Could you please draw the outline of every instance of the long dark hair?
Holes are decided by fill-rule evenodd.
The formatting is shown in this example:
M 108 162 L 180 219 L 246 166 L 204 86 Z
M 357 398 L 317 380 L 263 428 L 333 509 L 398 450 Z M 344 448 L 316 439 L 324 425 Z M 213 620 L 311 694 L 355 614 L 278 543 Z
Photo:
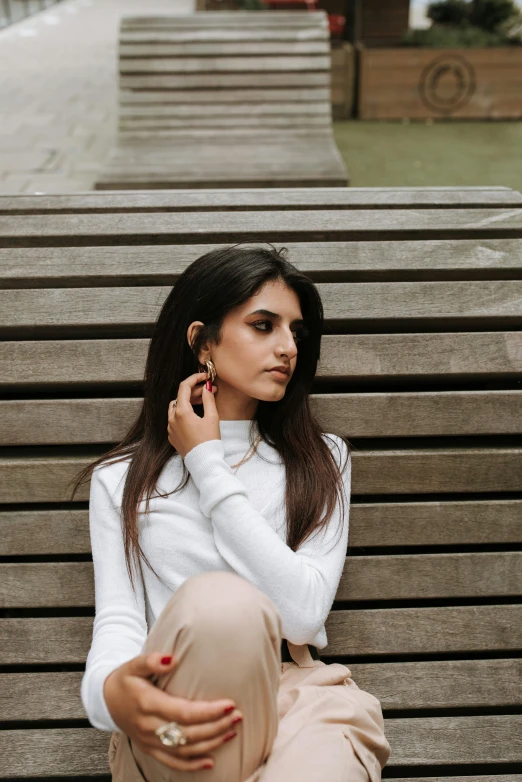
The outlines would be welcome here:
M 126 562 L 131 583 L 134 590 L 133 561 L 142 572 L 141 559 L 156 574 L 139 544 L 138 507 L 145 497 L 145 513 L 163 467 L 177 452 L 167 439 L 168 403 L 177 396 L 180 382 L 199 370 L 198 356 L 203 342 L 219 344 L 222 325 L 229 311 L 247 301 L 269 281 L 281 281 L 298 295 L 305 325 L 304 336 L 298 345 L 296 366 L 283 398 L 275 402 L 259 401 L 255 417 L 262 439 L 279 452 L 286 471 L 285 501 L 287 524 L 287 545 L 294 551 L 312 534 L 327 526 L 340 496 L 343 517 L 345 510 L 342 477 L 348 458 L 340 469 L 310 408 L 309 395 L 319 359 L 324 316 L 321 299 L 313 282 L 285 258 L 286 248 L 278 250 L 271 245 L 245 247 L 240 244 L 211 251 L 198 258 L 181 274 L 164 303 L 153 331 L 145 367 L 144 398 L 139 415 L 122 442 L 82 470 L 71 483 L 74 487 L 71 500 L 81 484 L 90 479 L 95 468 L 108 461 L 130 459 L 124 487 L 121 510 Z M 186 337 L 189 325 L 196 320 L 204 322 L 191 347 Z M 183 489 L 191 476 L 183 463 L 183 480 L 172 492 Z M 197 405 L 194 411 L 203 416 L 202 406 Z

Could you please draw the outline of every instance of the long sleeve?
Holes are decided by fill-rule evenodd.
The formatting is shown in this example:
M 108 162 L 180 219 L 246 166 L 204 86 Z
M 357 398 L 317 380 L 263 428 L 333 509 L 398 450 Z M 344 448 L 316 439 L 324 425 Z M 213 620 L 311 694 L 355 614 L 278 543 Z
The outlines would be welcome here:
M 185 455 L 185 464 L 199 492 L 199 501 L 202 512 L 212 520 L 215 544 L 221 555 L 234 571 L 255 585 L 271 598 L 281 614 L 284 638 L 295 644 L 312 643 L 322 628 L 334 601 L 346 557 L 349 523 L 349 504 L 351 484 L 351 455 L 342 476 L 345 501 L 345 515 L 342 519 L 339 499 L 328 525 L 321 533 L 315 533 L 294 552 L 269 524 L 266 518 L 252 506 L 245 486 L 234 474 L 224 458 L 224 448 L 221 440 L 215 439 L 200 444 Z M 340 453 L 340 468 L 345 463 L 348 445 L 340 438 L 330 435 L 337 443 Z M 343 530 L 339 536 L 339 524 Z
M 100 730 L 122 732 L 112 719 L 104 698 L 103 687 L 106 677 L 115 669 L 125 662 L 140 654 L 147 635 L 147 629 L 143 586 L 140 579 L 136 579 L 136 597 L 134 593 L 126 570 L 119 504 L 121 498 L 123 481 L 119 481 L 119 498 L 115 487 L 125 470 L 124 462 L 98 468 L 94 471 L 91 481 L 89 515 L 91 544 L 94 569 L 96 613 L 93 625 L 93 638 L 81 684 L 81 698 L 90 723 Z

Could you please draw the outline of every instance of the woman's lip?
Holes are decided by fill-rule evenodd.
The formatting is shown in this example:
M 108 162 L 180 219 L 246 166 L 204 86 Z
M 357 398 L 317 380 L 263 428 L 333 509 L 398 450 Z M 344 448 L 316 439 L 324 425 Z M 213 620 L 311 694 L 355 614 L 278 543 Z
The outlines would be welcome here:
M 276 370 L 269 370 L 269 371 L 272 375 L 278 379 L 285 380 L 289 378 L 289 374 L 281 372 L 282 371 Z

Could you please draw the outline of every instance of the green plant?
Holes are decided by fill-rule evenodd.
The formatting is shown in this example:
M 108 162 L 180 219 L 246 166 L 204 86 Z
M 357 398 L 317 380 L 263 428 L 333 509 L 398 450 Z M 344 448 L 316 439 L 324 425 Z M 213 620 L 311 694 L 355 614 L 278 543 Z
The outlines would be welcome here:
M 505 34 L 506 38 L 510 43 L 522 45 L 522 12 L 519 16 L 501 25 L 500 29 Z
M 470 14 L 470 6 L 467 0 L 438 0 L 435 2 L 431 2 L 428 6 L 426 14 L 435 24 L 448 25 L 462 25 L 468 23 Z
M 427 9 L 427 15 L 435 25 L 454 26 L 474 26 L 492 33 L 497 32 L 503 25 L 520 17 L 520 11 L 514 0 L 438 0 L 430 3 Z
M 414 29 L 407 32 L 402 41 L 403 45 L 446 48 L 502 46 L 522 43 L 522 14 L 514 0 L 438 0 L 429 4 L 426 15 L 433 21 L 432 27 L 427 29 Z
M 241 10 L 256 11 L 266 10 L 266 7 L 262 0 L 240 0 L 239 7 Z
M 494 32 L 498 30 L 500 26 L 519 15 L 519 9 L 513 0 L 471 0 L 470 5 L 470 23 L 482 29 Z

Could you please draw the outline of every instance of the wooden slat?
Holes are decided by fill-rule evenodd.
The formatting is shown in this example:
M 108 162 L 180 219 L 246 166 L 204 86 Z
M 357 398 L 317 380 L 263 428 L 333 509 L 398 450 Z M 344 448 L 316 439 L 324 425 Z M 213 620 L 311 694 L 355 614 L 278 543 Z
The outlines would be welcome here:
M 184 58 L 201 58 L 203 70 L 206 57 L 221 57 L 240 56 L 249 58 L 248 63 L 253 58 L 275 55 L 279 56 L 284 65 L 288 56 L 305 55 L 329 55 L 329 47 L 326 38 L 322 36 L 316 40 L 299 40 L 297 36 L 287 36 L 287 40 L 280 41 L 264 40 L 246 34 L 231 41 L 223 38 L 219 33 L 204 41 L 198 37 L 180 41 L 159 42 L 154 40 L 146 42 L 130 42 L 120 39 L 119 51 L 120 63 L 124 62 L 128 70 L 135 70 L 131 67 L 136 60 L 137 70 L 146 58 L 164 61 L 168 66 L 166 70 L 178 70 L 178 61 Z M 170 58 L 175 58 L 177 62 L 171 63 Z
M 267 23 L 277 24 L 289 24 L 293 27 L 298 26 L 307 27 L 326 20 L 323 12 L 318 10 L 310 12 L 308 10 L 268 11 L 264 10 L 262 14 L 253 14 L 249 11 L 239 11 L 226 10 L 217 12 L 213 11 L 193 14 L 152 14 L 126 15 L 121 18 L 120 23 L 121 30 L 136 29 L 146 29 L 158 27 L 162 29 L 175 28 L 189 28 L 193 26 L 198 28 L 214 27 L 216 22 L 224 22 L 228 28 L 230 24 L 239 28 L 265 27 Z
M 147 74 L 168 73 L 225 73 L 238 72 L 243 73 L 272 72 L 283 73 L 287 71 L 295 71 L 301 73 L 309 71 L 330 71 L 330 59 L 329 55 L 320 54 L 279 56 L 263 56 L 256 53 L 251 56 L 223 56 L 154 58 L 120 58 L 119 65 L 120 73 L 124 74 L 133 73 Z
M 522 660 L 518 659 L 467 660 L 349 664 L 352 677 L 359 687 L 375 695 L 381 702 L 383 710 L 458 708 L 503 708 L 519 705 L 519 686 L 522 674 Z
M 522 391 L 488 391 L 400 392 L 386 393 L 314 394 L 310 396 L 312 409 L 326 432 L 344 434 L 350 438 L 359 437 L 386 437 L 497 434 L 520 433 L 522 426 Z M 20 409 L 18 415 L 24 420 Z
M 146 129 L 156 132 L 192 130 L 207 131 L 217 134 L 225 128 L 230 128 L 236 131 L 244 129 L 271 133 L 273 128 L 279 127 L 286 131 L 292 129 L 293 125 L 299 124 L 300 130 L 309 129 L 312 133 L 318 130 L 329 132 L 330 117 L 320 104 L 311 105 L 300 102 L 287 107 L 286 111 L 280 112 L 274 102 L 270 106 L 252 103 L 241 107 L 237 113 L 228 113 L 227 107 L 220 104 L 212 105 L 182 107 L 174 105 L 165 107 L 164 111 L 157 111 L 155 107 L 134 107 L 131 112 L 122 114 L 119 123 L 120 132 L 127 136 Z
M 10 510 L 0 512 L 0 556 L 59 554 L 80 554 L 91 553 L 88 511 L 74 509 L 54 510 Z
M 392 767 L 401 766 L 428 766 L 434 764 L 444 764 L 517 763 L 522 761 L 522 715 L 493 715 L 491 716 L 477 716 L 412 719 L 391 719 L 385 721 L 385 734 L 390 744 L 394 749 L 388 765 Z
M 522 644 L 522 605 L 489 605 L 343 610 L 331 612 L 327 622 L 328 646 L 321 650 L 321 657 L 327 658 L 344 655 L 367 655 L 372 656 L 421 654 L 433 656 L 444 653 L 501 652 L 508 658 L 511 651 L 517 652 Z M 0 624 L 0 665 L 19 664 L 22 658 L 25 665 L 48 664 L 85 663 L 92 639 L 93 617 L 79 617 L 41 618 L 4 618 Z
M 360 688 L 372 693 L 379 699 L 384 710 L 459 708 L 503 708 L 519 705 L 518 687 L 522 673 L 522 661 L 518 659 L 496 659 L 492 660 L 456 660 L 432 662 L 361 664 L 349 664 L 352 677 Z M 0 705 L 3 720 L 35 721 L 40 720 L 87 719 L 80 696 L 80 686 L 83 672 L 75 671 L 3 674 L 1 678 Z M 481 687 L 476 687 L 477 681 L 481 681 Z
M 315 29 L 319 26 L 327 30 L 327 19 L 324 11 L 305 11 L 275 12 L 263 11 L 263 14 L 253 14 L 249 11 L 243 11 L 225 12 L 221 11 L 191 14 L 175 15 L 164 14 L 157 16 L 125 16 L 121 18 L 120 28 L 122 32 L 128 33 L 133 30 L 144 31 L 156 30 L 165 31 L 170 29 L 179 30 L 201 29 L 218 27 L 245 29 L 265 28 L 270 25 L 278 29 L 286 27 L 295 28 Z
M 138 382 L 142 380 L 148 345 L 148 340 L 136 340 L 126 339 L 117 341 L 105 340 L 86 340 L 48 341 L 44 343 L 18 342 L 5 342 L 0 344 L 0 383 L 2 374 L 6 383 L 23 387 L 23 373 L 30 363 L 33 367 L 32 382 L 56 383 L 69 382 L 74 376 L 78 382 L 85 382 L 101 384 L 118 380 L 122 382 Z M 41 348 L 38 363 L 34 363 L 30 358 L 36 354 L 38 347 Z M 120 372 L 113 362 L 119 356 L 118 364 Z M 136 368 L 136 360 L 140 369 Z
M 120 32 L 119 39 L 120 51 L 126 51 L 129 46 L 140 47 L 153 45 L 157 47 L 164 45 L 189 45 L 195 42 L 205 45 L 217 42 L 238 45 L 246 41 L 258 44 L 275 42 L 277 46 L 281 42 L 289 43 L 297 41 L 316 42 L 328 41 L 327 30 L 319 25 L 305 27 L 284 25 L 280 27 L 268 22 L 264 27 L 239 27 L 226 25 L 202 28 L 197 26 L 189 28 L 167 26 L 150 31 L 135 29 L 126 29 Z
M 317 378 L 389 378 L 435 376 L 443 376 L 447 379 L 488 376 L 497 377 L 513 377 L 522 370 L 522 332 L 493 332 L 356 335 L 325 335 L 322 340 L 322 356 L 316 373 Z M 92 340 L 77 340 L 15 341 L 0 343 L 0 386 L 21 388 L 44 384 L 57 384 L 65 386 L 82 383 L 97 384 L 124 383 L 141 383 L 149 341 L 144 339 Z
M 460 448 L 405 449 L 352 451 L 353 465 L 352 488 L 353 494 L 415 494 L 445 492 L 456 493 L 514 491 L 522 491 L 522 447 L 474 448 L 464 446 Z M 8 503 L 27 502 L 61 502 L 70 500 L 70 491 L 67 487 L 79 471 L 104 452 L 100 448 L 88 456 L 4 456 L 0 458 L 0 502 Z M 88 499 L 88 488 L 84 485 L 77 493 L 75 501 Z
M 311 394 L 310 399 L 312 410 L 326 432 L 341 434 L 350 438 L 361 437 L 510 434 L 520 433 L 522 425 L 522 391 L 416 392 L 356 394 Z M 120 398 L 0 401 L 0 445 L 48 445 L 110 443 L 122 440 L 141 409 L 142 399 Z
M 232 122 L 252 114 L 259 122 L 266 116 L 279 116 L 290 115 L 290 119 L 298 119 L 302 115 L 317 115 L 329 118 L 330 104 L 324 101 L 288 102 L 283 104 L 272 101 L 265 101 L 258 103 L 251 100 L 246 100 L 239 105 L 235 104 L 231 105 L 218 103 L 192 104 L 138 104 L 134 103 L 128 106 L 124 106 L 120 111 L 120 120 L 156 119 L 173 118 L 187 120 L 197 118 L 215 119 L 228 117 Z
M 75 617 L 21 618 L 3 618 L 0 624 L 0 665 L 19 665 L 22 659 L 25 665 L 40 664 L 72 664 L 85 663 L 92 639 L 93 625 L 93 617 Z
M 0 216 L 0 240 L 4 246 L 15 245 L 22 239 L 25 243 L 43 244 L 45 240 L 60 243 L 76 243 L 80 240 L 107 243 L 110 237 L 119 237 L 133 244 L 145 241 L 152 235 L 164 239 L 172 236 L 172 241 L 183 241 L 205 233 L 209 240 L 225 235 L 232 236 L 238 241 L 244 238 L 263 239 L 263 233 L 272 240 L 304 238 L 309 239 L 314 235 L 335 238 L 344 237 L 382 239 L 391 237 L 417 239 L 422 238 L 449 238 L 445 234 L 453 234 L 456 239 L 502 234 L 507 238 L 519 238 L 522 233 L 522 209 L 477 209 L 399 210 L 381 213 L 377 225 L 373 210 L 358 210 L 335 213 L 330 210 L 318 210 L 311 213 L 291 210 L 278 213 L 266 212 L 244 213 L 240 211 L 207 213 L 121 214 L 116 221 L 112 215 L 98 214 L 95 219 L 90 215 L 54 215 Z
M 385 720 L 385 733 L 394 751 L 388 763 L 388 767 L 413 766 L 426 766 L 451 762 L 463 764 L 480 763 L 517 763 L 521 758 L 522 715 L 494 715 L 488 716 Z M 5 730 L 0 733 L 0 749 L 3 759 L 1 778 L 27 776 L 55 776 L 92 775 L 108 773 L 108 748 L 110 736 L 107 732 L 84 729 L 33 730 Z
M 94 607 L 94 590 L 93 565 L 89 562 L 56 562 L 52 563 L 0 563 L 0 607 L 29 607 L 33 608 L 44 607 Z
M 337 601 L 346 600 L 360 601 L 373 600 L 454 599 L 468 597 L 474 598 L 516 596 L 522 595 L 522 552 L 489 552 L 483 553 L 432 554 L 379 556 L 347 556 L 336 597 Z M 15 586 L 13 597 L 17 600 Z
M 152 116 L 144 116 L 142 111 L 136 111 L 133 117 L 124 116 L 120 118 L 119 127 L 121 133 L 127 135 L 149 130 L 151 133 L 177 131 L 184 133 L 193 129 L 206 130 L 216 135 L 230 129 L 235 132 L 252 129 L 257 133 L 260 129 L 270 134 L 275 127 L 292 131 L 295 124 L 313 131 L 323 129 L 329 132 L 330 119 L 328 115 L 323 113 L 315 115 L 304 109 L 299 111 L 303 104 L 296 104 L 298 110 L 293 114 L 281 114 L 276 110 L 258 113 L 253 111 L 251 116 L 247 113 L 236 116 L 229 116 L 226 111 L 214 115 L 196 116 L 196 111 L 188 116 L 160 116 L 154 113 L 148 112 Z M 172 155 L 169 160 L 174 163 L 175 159 Z M 108 162 L 112 165 L 114 156 Z M 126 149 L 123 154 L 128 154 Z M 256 153 L 260 152 L 257 147 Z
M 70 499 L 70 490 L 67 485 L 76 477 L 77 473 L 96 458 L 96 454 L 92 454 L 90 458 L 83 456 L 31 459 L 18 459 L 11 457 L 0 458 L 0 502 L 60 502 Z M 76 501 L 88 500 L 89 496 L 88 486 L 83 485 L 76 494 Z M 18 482 L 17 486 L 10 485 L 13 480 Z
M 491 240 L 466 240 L 326 242 L 285 242 L 291 262 L 314 279 L 332 280 L 341 278 L 369 280 L 382 278 L 399 279 L 406 277 L 430 279 L 444 278 L 456 279 L 485 277 L 489 278 L 515 276 L 522 270 L 522 240 L 513 239 Z M 0 288 L 33 287 L 69 287 L 128 284 L 173 284 L 188 265 L 206 252 L 226 246 L 217 242 L 206 245 L 188 243 L 184 245 L 109 246 L 0 248 Z M 43 213 L 47 210 L 67 210 L 68 202 L 46 201 L 43 196 Z M 97 191 L 95 198 L 103 204 L 103 196 L 111 197 L 111 191 Z M 10 201 L 14 209 L 24 212 L 23 201 Z M 96 209 L 95 199 L 86 205 L 86 210 Z M 114 209 L 122 197 L 118 193 Z M 148 199 L 150 192 L 143 196 L 142 203 Z M 27 208 L 32 210 L 36 205 L 30 203 Z M 0 199 L 0 212 L 5 202 Z M 146 269 L 143 263 L 144 256 L 147 260 Z
M 136 106 L 177 106 L 181 105 L 188 107 L 197 103 L 200 107 L 211 105 L 217 109 L 227 106 L 227 110 L 240 102 L 244 103 L 261 104 L 266 102 L 275 103 L 282 108 L 289 102 L 292 107 L 302 102 L 308 103 L 316 101 L 329 103 L 330 93 L 327 88 L 289 89 L 282 87 L 275 87 L 271 89 L 264 88 L 217 90 L 198 90 L 193 92 L 185 90 L 157 91 L 120 91 L 120 98 L 121 114 L 127 109 Z
M 250 73 L 232 72 L 214 73 L 158 74 L 120 74 L 120 90 L 150 90 L 195 89 L 252 88 L 252 77 Z M 288 88 L 294 86 L 301 88 L 312 87 L 330 87 L 330 69 L 319 71 L 289 71 L 284 73 L 284 80 L 281 73 L 276 71 L 267 71 L 256 74 L 256 83 L 255 88 L 284 87 Z
M 347 181 L 346 171 L 329 126 L 323 119 L 318 119 L 314 126 L 298 124 L 298 131 L 293 128 L 292 121 L 282 117 L 277 122 L 278 133 L 267 127 L 263 131 L 272 138 L 269 144 L 257 139 L 259 128 L 256 123 L 240 126 L 227 120 L 226 129 L 212 126 L 184 128 L 169 121 L 169 128 L 154 130 L 155 146 L 148 146 L 150 130 L 137 128 L 122 132 L 119 146 L 115 147 L 96 183 L 96 189 L 176 188 L 243 187 L 311 187 L 344 186 Z M 170 140 L 168 150 L 158 142 L 158 134 L 163 134 L 161 141 Z M 249 131 L 254 135 L 250 138 L 244 135 Z M 173 141 L 181 145 L 176 151 Z M 203 134 L 196 138 L 196 133 Z
M 432 502 L 353 503 L 350 509 L 349 547 L 396 547 L 507 544 L 522 543 L 522 500 L 503 500 L 491 499 Z M 0 556 L 91 553 L 88 510 L 13 510 L 0 512 Z
M 437 334 L 433 333 L 411 334 L 350 335 L 326 336 L 322 342 L 322 356 L 318 370 L 318 377 L 401 377 L 419 377 L 424 375 L 454 377 L 476 376 L 484 372 L 494 374 L 510 374 L 518 372 L 522 358 L 522 333 L 507 331 L 503 333 L 486 332 Z
M 110 733 L 90 728 L 70 728 L 55 730 L 0 730 L 0 753 L 2 757 L 2 764 L 0 770 L 0 779 L 56 776 L 72 780 L 77 775 L 93 777 L 109 773 L 108 752 L 110 740 Z
M 139 412 L 142 403 L 141 399 L 124 398 L 120 399 L 92 399 L 0 401 L 0 445 L 49 444 L 72 444 L 107 443 L 120 441 Z
M 522 593 L 522 552 L 488 552 L 484 553 L 432 554 L 381 556 L 355 556 L 347 557 L 336 597 L 337 601 L 401 600 L 498 597 L 517 596 Z M 51 563 L 0 563 L 0 608 L 82 607 L 94 605 L 94 583 L 92 562 L 55 562 Z
M 215 211 L 220 209 L 233 210 L 247 208 L 254 211 L 269 209 L 280 211 L 294 208 L 305 209 L 351 209 L 365 207 L 377 207 L 387 209 L 413 207 L 490 208 L 522 205 L 522 194 L 507 187 L 412 187 L 292 189 L 253 189 L 205 191 L 183 190 L 165 192 L 127 191 L 123 193 L 97 191 L 78 194 L 12 195 L 0 196 L 0 214 L 13 213 L 81 212 L 106 211 L 141 212 L 189 210 Z M 164 103 L 165 93 L 128 93 L 128 99 L 138 102 L 154 99 Z M 205 94 L 205 99 L 225 99 L 227 95 L 212 91 Z M 479 262 L 481 256 L 473 255 L 466 262 L 466 269 L 473 261 Z M 282 100 L 288 93 L 284 90 L 272 90 L 270 94 L 280 94 Z M 492 251 L 490 262 L 494 267 L 497 257 Z M 314 249 L 326 246 L 319 241 L 313 244 Z M 419 265 L 423 262 L 423 257 L 416 253 Z M 302 97 L 308 99 L 309 91 L 303 91 Z M 238 99 L 244 98 L 251 93 L 246 91 Z M 323 100 L 323 90 L 317 93 Z M 409 246 L 405 244 L 400 254 Z M 337 244 L 331 249 L 339 249 Z M 389 250 L 394 250 L 390 243 Z
M 506 500 L 488 499 L 479 501 L 475 500 L 380 503 L 354 503 L 350 509 L 350 529 L 349 546 L 355 546 L 439 546 L 512 543 L 522 543 L 522 500 Z
M 81 700 L 80 689 L 83 671 L 61 671 L 52 672 L 0 674 L 0 712 L 4 721 L 66 720 L 88 719 Z
M 406 493 L 518 491 L 522 490 L 522 448 L 468 448 L 464 446 L 460 448 L 443 448 L 382 451 L 376 450 L 354 452 L 354 475 L 352 481 L 352 489 L 355 494 L 391 494 Z
M 318 283 L 317 288 L 323 302 L 325 319 L 358 325 L 370 322 L 379 330 L 379 322 L 401 322 L 408 329 L 408 321 L 423 319 L 438 325 L 453 325 L 474 321 L 486 327 L 500 323 L 505 327 L 518 325 L 522 316 L 522 280 L 494 280 L 490 281 L 442 282 L 344 283 Z M 172 288 L 166 287 L 152 287 L 98 288 L 92 288 L 0 291 L 0 331 L 24 328 L 34 330 L 50 327 L 69 329 L 108 326 L 124 331 L 125 326 L 153 326 Z
M 499 605 L 449 606 L 430 608 L 405 608 L 334 611 L 330 613 L 326 626 L 328 645 L 320 651 L 323 658 L 344 655 L 390 655 L 460 653 L 519 650 L 522 643 L 522 605 Z

